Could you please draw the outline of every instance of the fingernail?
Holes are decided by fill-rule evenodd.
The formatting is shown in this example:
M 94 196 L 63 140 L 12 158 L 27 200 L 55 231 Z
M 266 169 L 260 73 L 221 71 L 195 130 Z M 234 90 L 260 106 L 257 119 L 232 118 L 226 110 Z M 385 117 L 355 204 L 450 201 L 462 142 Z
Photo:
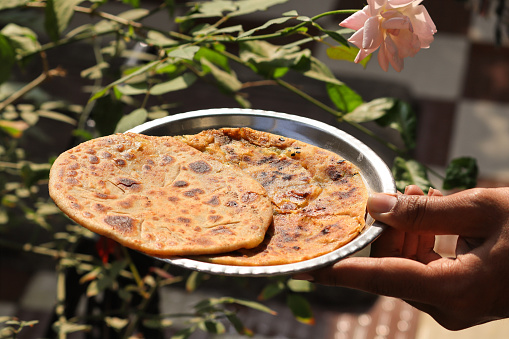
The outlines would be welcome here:
M 380 193 L 375 193 L 370 196 L 368 200 L 368 209 L 370 213 L 381 214 L 390 212 L 396 204 L 398 199 L 395 195 Z
M 312 282 L 314 279 L 315 278 L 311 275 L 306 273 L 299 273 L 292 276 L 292 279 L 297 280 L 304 280 Z

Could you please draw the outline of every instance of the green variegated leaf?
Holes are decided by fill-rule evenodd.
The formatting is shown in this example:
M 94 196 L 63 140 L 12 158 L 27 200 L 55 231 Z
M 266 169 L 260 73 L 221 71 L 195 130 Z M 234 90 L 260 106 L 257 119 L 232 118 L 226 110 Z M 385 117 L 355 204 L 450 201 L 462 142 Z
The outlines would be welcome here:
M 306 69 L 297 69 L 300 71 L 306 76 L 310 78 L 328 83 L 334 84 L 340 86 L 344 84 L 337 79 L 327 65 L 326 65 L 318 59 L 314 57 L 310 57 L 310 63 Z
M 222 89 L 226 90 L 227 92 L 232 93 L 236 92 L 242 88 L 242 83 L 238 79 L 236 75 L 233 71 L 229 72 L 226 72 L 220 69 L 203 57 L 201 60 L 203 67 L 208 69 L 214 77 Z
M 289 279 L 287 282 L 287 285 L 290 290 L 294 292 L 310 292 L 314 290 L 315 289 L 315 285 L 308 281 L 302 280 Z
M 180 76 L 165 82 L 154 85 L 149 91 L 150 94 L 155 95 L 161 95 L 169 92 L 181 90 L 189 88 L 196 81 L 197 77 L 192 73 L 185 73 Z
M 390 98 L 378 98 L 366 103 L 364 103 L 355 108 L 353 111 L 347 114 L 343 118 L 344 120 L 354 122 L 360 123 L 377 120 L 385 115 L 389 111 L 393 108 L 396 102 L 396 99 Z
M 169 47 L 177 45 L 177 41 L 170 38 L 161 32 L 150 30 L 147 34 L 147 43 L 157 46 L 162 47 Z
M 400 191 L 404 191 L 405 187 L 409 185 L 416 185 L 421 188 L 424 192 L 428 192 L 429 188 L 433 186 L 428 178 L 427 170 L 424 165 L 415 160 L 407 160 L 398 156 L 393 163 L 392 172 L 396 182 L 397 189 Z
M 183 46 L 172 50 L 168 52 L 168 56 L 171 57 L 188 60 L 193 60 L 194 57 L 200 48 L 199 46 Z
M 12 23 L 5 26 L 0 32 L 2 34 L 10 40 L 11 45 L 14 49 L 16 54 L 21 55 L 25 54 L 29 54 L 39 49 L 40 45 L 37 39 L 37 34 L 29 28 L 19 26 Z
M 147 111 L 143 108 L 139 108 L 124 116 L 120 119 L 115 129 L 115 133 L 122 133 L 141 124 L 145 122 L 147 118 Z
M 302 64 L 309 64 L 308 60 L 311 56 L 311 50 L 300 50 L 299 47 L 288 49 L 283 46 L 277 46 L 264 41 L 247 41 L 240 43 L 240 56 L 242 60 L 250 64 L 251 66 L 256 72 L 269 78 L 274 78 L 283 75 L 287 70 L 289 68 L 297 67 Z
M 443 183 L 443 188 L 447 190 L 458 188 L 466 188 L 466 189 L 475 187 L 477 183 L 478 169 L 477 163 L 476 159 L 469 157 L 460 157 L 452 160 L 447 167 L 446 172 L 445 179 Z

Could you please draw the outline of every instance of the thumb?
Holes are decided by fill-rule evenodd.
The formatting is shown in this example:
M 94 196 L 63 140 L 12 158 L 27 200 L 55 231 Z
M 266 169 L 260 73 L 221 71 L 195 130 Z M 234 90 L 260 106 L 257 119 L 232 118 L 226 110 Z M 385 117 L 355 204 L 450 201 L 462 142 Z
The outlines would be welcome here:
M 453 234 L 474 237 L 482 237 L 489 234 L 486 223 L 488 209 L 493 207 L 486 204 L 481 197 L 481 190 L 469 190 L 448 196 L 398 195 L 375 193 L 368 200 L 367 210 L 373 218 L 397 229 L 410 232 L 440 234 Z

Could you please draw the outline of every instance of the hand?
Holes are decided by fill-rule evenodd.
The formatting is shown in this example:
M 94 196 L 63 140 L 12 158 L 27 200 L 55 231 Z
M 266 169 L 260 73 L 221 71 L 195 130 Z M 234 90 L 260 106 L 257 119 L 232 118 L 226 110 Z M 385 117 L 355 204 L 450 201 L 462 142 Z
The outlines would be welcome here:
M 350 287 L 377 294 L 400 298 L 417 308 L 429 314 L 444 327 L 451 330 L 457 330 L 494 320 L 509 317 L 509 295 L 507 291 L 509 284 L 509 188 L 472 189 L 444 197 L 438 190 L 431 190 L 427 197 L 417 186 L 408 186 L 404 195 L 375 194 L 368 200 L 368 211 L 375 219 L 390 225 L 373 244 L 371 258 L 353 257 L 345 259 L 330 267 L 299 275 L 293 278 L 309 280 L 322 284 Z M 434 253 L 435 235 L 459 234 L 455 258 L 446 258 Z

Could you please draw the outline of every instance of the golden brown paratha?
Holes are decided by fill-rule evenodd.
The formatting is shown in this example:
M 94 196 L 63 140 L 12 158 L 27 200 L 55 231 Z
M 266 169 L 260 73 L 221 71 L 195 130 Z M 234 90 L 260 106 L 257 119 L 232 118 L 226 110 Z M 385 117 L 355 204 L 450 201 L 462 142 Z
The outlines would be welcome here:
M 359 234 L 365 225 L 365 210 L 368 193 L 358 169 L 352 164 L 333 152 L 296 140 L 247 128 L 224 128 L 219 130 L 210 130 L 194 135 L 180 137 L 181 140 L 206 154 L 210 155 L 222 162 L 238 165 L 245 172 L 262 184 L 271 199 L 274 212 L 273 222 L 262 244 L 255 248 L 239 250 L 231 253 L 211 256 L 200 256 L 199 259 L 221 264 L 240 265 L 272 265 L 293 263 L 316 257 L 330 252 L 346 244 Z
M 50 195 L 59 207 L 76 222 L 97 233 L 111 238 L 126 246 L 149 254 L 162 256 L 207 254 L 231 251 L 241 248 L 251 248 L 261 243 L 272 219 L 271 204 L 262 186 L 235 166 L 225 164 L 171 137 L 156 137 L 127 133 L 93 139 L 65 152 L 58 157 L 51 169 L 49 185 Z

